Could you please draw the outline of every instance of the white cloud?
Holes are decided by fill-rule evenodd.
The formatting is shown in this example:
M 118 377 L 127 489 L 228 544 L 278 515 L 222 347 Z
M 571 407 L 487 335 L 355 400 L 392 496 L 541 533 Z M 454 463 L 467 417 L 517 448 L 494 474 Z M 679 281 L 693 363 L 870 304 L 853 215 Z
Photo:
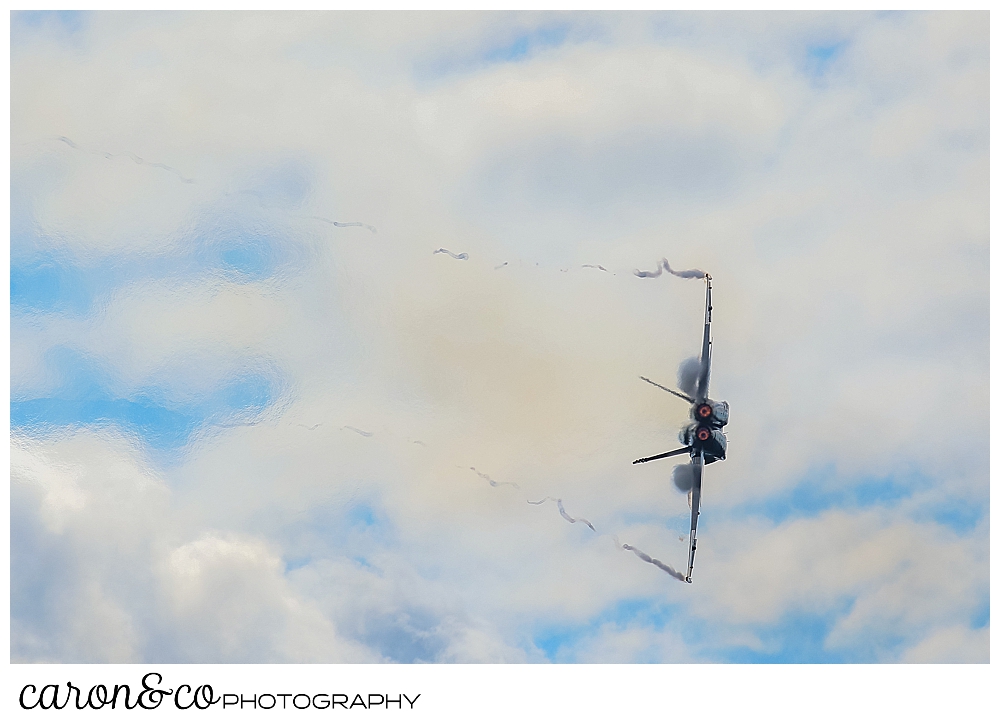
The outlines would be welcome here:
M 542 658 L 533 638 L 558 625 L 580 632 L 559 654 L 578 661 L 703 660 L 730 645 L 762 651 L 790 615 L 828 619 L 826 650 L 865 660 L 977 658 L 982 634 L 967 627 L 986 594 L 985 520 L 960 533 L 929 520 L 947 504 L 987 514 L 987 25 L 980 15 L 571 15 L 566 44 L 534 48 L 516 63 L 483 60 L 554 16 L 454 14 L 94 15 L 73 45 L 21 29 L 12 54 L 12 169 L 15 264 L 43 250 L 94 266 L 94 304 L 80 317 L 17 311 L 12 318 L 12 389 L 18 399 L 56 394 L 59 383 L 47 353 L 60 344 L 103 362 L 120 397 L 153 391 L 172 405 L 195 405 L 239 372 L 256 371 L 274 381 L 276 405 L 251 425 L 212 428 L 180 449 L 153 454 L 111 429 L 12 443 L 15 621 L 12 650 L 22 660 L 359 661 L 518 661 Z M 611 533 L 677 567 L 685 558 L 686 505 L 669 485 L 670 464 L 630 467 L 629 460 L 670 448 L 686 409 L 638 380 L 640 373 L 670 385 L 676 364 L 699 345 L 702 287 L 675 279 L 637 280 L 631 272 L 666 255 L 676 266 L 706 267 L 716 279 L 714 390 L 733 404 L 731 459 L 708 470 L 696 584 L 686 588 L 611 543 Z M 780 503 L 814 479 L 831 503 L 775 523 L 753 512 Z M 672 611 L 663 625 L 601 619 L 623 601 L 662 602 Z M 859 484 L 887 480 L 904 490 L 897 501 L 862 505 L 851 496 Z M 553 495 L 606 536 L 562 520 L 552 504 L 526 505 Z M 822 73 L 809 65 L 808 47 L 844 42 Z M 946 428 L 958 409 L 969 452 L 957 460 Z M 247 233 L 265 239 L 256 257 L 224 256 Z M 469 467 L 518 486 L 491 487 Z M 378 227 L 336 228 L 316 216 Z M 431 252 L 441 247 L 470 255 L 464 262 Z
M 701 570 L 696 602 L 699 615 L 710 621 L 717 618 L 734 627 L 743 622 L 778 624 L 783 617 L 807 612 L 836 618 L 824 645 L 831 651 L 858 651 L 881 660 L 895 660 L 900 639 L 908 641 L 920 632 L 951 622 L 970 621 L 983 602 L 989 584 L 984 559 L 984 532 L 981 528 L 970 537 L 960 537 L 946 527 L 929 523 L 917 524 L 896 512 L 876 508 L 855 512 L 829 511 L 815 517 L 795 519 L 773 529 L 762 522 L 755 525 L 725 524 L 701 545 Z
M 175 617 L 175 631 L 181 640 L 175 643 L 177 656 L 184 660 L 238 662 L 355 662 L 378 661 L 365 647 L 339 639 L 330 623 L 314 605 L 295 596 L 285 579 L 281 560 L 262 541 L 225 538 L 206 533 L 201 538 L 171 550 L 162 567 L 160 584 L 167 593 L 169 606 Z
M 901 659 L 902 663 L 989 663 L 989 650 L 990 632 L 989 627 L 972 630 L 962 626 L 953 626 L 936 630 L 915 646 L 905 652 Z
M 11 656 L 16 660 L 120 662 L 159 660 L 200 661 L 334 662 L 379 660 L 366 648 L 341 638 L 312 602 L 295 594 L 285 577 L 282 562 L 265 541 L 247 536 L 195 533 L 191 514 L 177 507 L 165 486 L 141 463 L 139 453 L 115 436 L 82 433 L 44 444 L 15 439 L 12 460 L 12 513 L 15 521 L 12 566 L 14 631 Z

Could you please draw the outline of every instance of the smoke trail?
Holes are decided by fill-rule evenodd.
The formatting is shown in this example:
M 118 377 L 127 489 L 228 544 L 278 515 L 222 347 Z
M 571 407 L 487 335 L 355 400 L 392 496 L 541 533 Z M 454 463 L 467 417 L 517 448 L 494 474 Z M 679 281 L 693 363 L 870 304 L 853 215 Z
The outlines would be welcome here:
M 562 517 L 571 523 L 582 522 L 589 527 L 592 531 L 596 533 L 596 529 L 590 521 L 582 518 L 573 518 L 567 514 L 563 506 L 561 499 L 556 500 L 558 509 Z
M 353 431 L 365 437 L 371 437 L 374 433 L 362 430 L 355 427 L 345 425 L 341 428 Z
M 600 265 L 587 264 L 583 264 L 581 268 L 593 268 L 598 269 L 605 272 L 608 272 L 608 270 L 602 266 Z
M 491 477 L 486 474 L 476 470 L 474 467 L 470 467 L 469 469 L 476 473 L 480 478 L 484 479 L 493 487 L 498 487 L 504 485 L 509 485 L 519 489 L 519 487 L 516 483 L 503 481 L 494 481 Z
M 615 544 L 621 549 L 631 551 L 643 561 L 654 565 L 676 579 L 683 582 L 685 581 L 684 576 L 670 566 L 665 564 L 659 560 L 651 557 L 637 548 L 628 544 L 620 544 L 618 540 L 617 536 L 613 536 Z
M 644 278 L 654 278 L 659 277 L 662 273 L 663 269 L 661 260 L 658 264 L 657 270 L 655 272 L 643 271 L 636 269 L 634 273 L 637 277 Z
M 441 253 L 445 253 L 449 255 L 453 258 L 461 260 L 466 260 L 469 258 L 467 253 L 454 254 L 454 253 L 448 250 L 443 248 L 439 248 L 432 253 L 436 254 Z
M 693 398 L 696 394 L 697 381 L 701 371 L 701 365 L 700 360 L 696 357 L 692 357 L 683 361 L 679 366 L 677 378 L 680 389 Z
M 549 500 L 554 500 L 556 503 L 561 516 L 566 520 L 571 523 L 581 522 L 588 526 L 592 531 L 596 533 L 596 529 L 591 522 L 583 518 L 574 518 L 568 515 L 563 506 L 561 499 L 546 497 L 539 501 L 525 501 L 528 503 L 534 505 L 539 505 Z
M 682 278 L 690 278 L 701 279 L 706 277 L 706 272 L 696 269 L 680 271 L 673 270 L 670 266 L 666 258 L 661 261 L 663 261 L 664 269 L 673 275 Z
M 304 424 L 300 423 L 296 423 L 297 426 L 303 427 L 310 431 L 316 429 L 324 423 L 320 422 L 315 424 L 311 426 L 307 426 Z
M 672 481 L 676 488 L 681 492 L 688 492 L 692 490 L 694 481 L 694 473 L 692 464 L 681 464 L 674 467 L 672 473 Z
M 501 264 L 497 266 L 494 267 L 495 270 L 498 270 L 508 265 L 508 261 L 507 263 L 506 261 Z
M 336 227 L 352 227 L 354 226 L 363 227 L 369 230 L 373 233 L 377 233 L 377 229 L 373 226 L 362 222 L 342 222 L 333 221 L 332 224 Z
M 674 569 L 631 545 L 620 543 L 617 535 L 612 535 L 615 545 L 620 549 L 632 552 L 641 559 L 646 562 L 654 565 L 678 580 L 685 581 L 684 577 Z M 595 526 L 588 520 L 581 517 L 575 518 L 569 515 L 563 506 L 562 499 L 549 497 L 536 501 L 529 500 L 525 501 L 531 505 L 541 505 L 550 500 L 555 501 L 560 515 L 571 524 L 579 522 L 583 523 L 595 533 L 597 533 Z M 492 487 L 507 484 L 519 487 L 514 483 L 498 483 L 485 474 L 478 471 L 473 467 L 469 467 L 480 477 L 487 480 Z M 680 540 L 684 540 L 683 536 Z
M 673 275 L 682 278 L 691 278 L 702 279 L 707 275 L 704 271 L 696 269 L 678 271 L 671 268 L 666 258 L 664 258 L 658 262 L 657 270 L 653 272 L 637 270 L 634 271 L 635 275 L 641 278 L 649 277 L 654 278 L 659 277 L 664 270 Z
M 620 549 L 632 552 L 641 559 L 646 562 L 654 565 L 678 580 L 685 581 L 684 577 L 674 569 L 631 545 L 620 543 L 617 535 L 612 535 L 615 545 Z M 546 497 L 538 501 L 526 500 L 529 505 L 541 505 L 550 500 L 555 501 L 561 516 L 571 524 L 578 522 L 583 523 L 595 533 L 597 533 L 595 526 L 588 520 L 581 517 L 575 518 L 571 516 L 566 512 L 561 499 Z M 482 478 L 488 480 L 493 487 L 504 484 L 518 485 L 511 483 L 497 483 L 484 474 L 471 468 L 469 468 Z
M 319 220 L 337 227 L 343 228 L 344 227 L 364 227 L 373 233 L 377 233 L 376 227 L 362 222 L 341 222 L 329 219 L 325 217 L 317 216 L 311 216 L 307 218 Z
M 89 151 L 110 160 L 118 157 L 125 156 L 129 157 L 132 161 L 138 165 L 144 165 L 165 170 L 178 176 L 182 183 L 191 184 L 195 183 L 194 179 L 187 178 L 177 169 L 161 163 L 151 162 L 145 160 L 133 153 L 129 152 L 122 154 L 113 154 L 108 152 L 96 151 Z M 63 142 L 72 148 L 83 151 L 88 152 L 87 150 L 82 148 L 70 139 L 64 136 L 61 136 L 56 139 Z

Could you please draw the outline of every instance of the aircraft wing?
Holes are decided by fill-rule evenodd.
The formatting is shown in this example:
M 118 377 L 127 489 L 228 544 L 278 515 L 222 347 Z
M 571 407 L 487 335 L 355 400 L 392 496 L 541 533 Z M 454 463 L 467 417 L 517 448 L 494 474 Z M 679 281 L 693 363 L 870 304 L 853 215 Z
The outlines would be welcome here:
M 711 277 L 706 274 L 706 306 L 703 342 L 700 360 L 700 368 L 696 394 L 698 405 L 708 399 L 708 394 L 711 354 L 711 339 L 710 332 L 712 307 L 711 294 Z
M 691 521 L 689 541 L 689 555 L 687 573 L 685 579 L 687 583 L 692 583 L 692 574 L 697 544 L 697 526 L 700 508 L 704 462 L 704 457 L 703 453 L 692 459 L 693 477 L 693 482 L 691 504 Z

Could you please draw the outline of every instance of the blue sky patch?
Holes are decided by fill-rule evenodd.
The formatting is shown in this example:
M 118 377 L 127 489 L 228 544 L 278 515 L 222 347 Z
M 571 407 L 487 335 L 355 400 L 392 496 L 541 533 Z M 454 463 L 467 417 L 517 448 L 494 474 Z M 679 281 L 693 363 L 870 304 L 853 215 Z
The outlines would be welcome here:
M 981 606 L 977 609 L 972 618 L 971 623 L 972 628 L 977 629 L 989 626 L 990 620 L 990 600 L 988 592 Z
M 205 417 L 213 421 L 238 422 L 249 422 L 275 402 L 280 393 L 280 384 L 274 376 L 259 372 L 246 372 L 235 377 L 226 383 L 216 392 L 207 397 L 202 406 L 206 411 Z
M 41 398 L 11 403 L 11 429 L 31 431 L 55 427 L 71 427 L 99 425 L 103 423 L 114 423 L 142 437 L 147 444 L 156 449 L 180 447 L 186 443 L 196 424 L 196 419 L 192 414 L 169 409 L 153 402 L 143 394 L 131 399 L 87 399 Z
M 581 641 L 596 635 L 601 627 L 610 624 L 623 628 L 640 626 L 661 630 L 674 615 L 674 608 L 652 598 L 622 599 L 603 611 L 585 623 L 573 625 L 554 625 L 543 628 L 532 637 L 533 644 L 551 661 L 562 663 L 573 663 L 573 653 Z
M 714 658 L 729 663 L 849 663 L 850 661 L 843 653 L 826 650 L 825 641 L 836 622 L 836 614 L 797 613 L 785 616 L 777 626 L 755 631 L 763 644 L 762 650 L 739 646 L 716 650 Z
M 281 537 L 284 541 L 286 567 L 299 567 L 293 563 L 307 556 L 314 561 L 330 558 L 337 558 L 345 555 L 363 567 L 381 575 L 381 572 L 367 559 L 373 552 L 397 544 L 395 529 L 390 518 L 376 498 L 337 502 L 333 500 L 313 506 L 294 519 L 283 530 Z M 337 485 L 337 490 L 343 490 L 344 484 L 341 480 Z
M 82 316 L 92 311 L 97 301 L 125 285 L 144 281 L 169 280 L 187 281 L 207 275 L 220 275 L 232 282 L 246 284 L 270 279 L 295 260 L 301 261 L 302 251 L 293 240 L 268 233 L 231 229 L 214 230 L 214 236 L 201 236 L 186 248 L 172 254 L 152 256 L 111 256 L 95 259 L 85 265 L 67 255 L 52 252 L 29 254 L 22 253 L 33 245 L 32 239 L 13 239 L 10 275 L 10 301 L 13 321 L 20 315 L 47 314 Z
M 977 525 L 984 515 L 984 508 L 966 499 L 955 499 L 936 506 L 928 511 L 930 519 L 953 530 L 957 534 L 961 535 L 969 532 Z
M 92 285 L 85 270 L 68 259 L 62 259 L 54 254 L 45 254 L 25 263 L 18 264 L 12 263 L 10 270 L 10 301 L 13 313 L 63 313 L 82 315 L 89 311 L 93 296 Z
M 742 506 L 736 511 L 737 515 L 746 514 L 762 515 L 777 524 L 793 518 L 814 516 L 833 508 L 863 508 L 878 505 L 888 505 L 910 497 L 915 490 L 925 487 L 930 483 L 925 477 L 917 473 L 904 474 L 898 477 L 864 478 L 846 481 L 837 478 L 835 470 L 831 465 L 814 471 L 791 489 L 762 500 Z
M 85 315 L 122 286 L 149 281 L 174 281 L 184 283 L 210 276 L 220 276 L 234 283 L 245 284 L 267 280 L 279 274 L 292 274 L 298 271 L 309 253 L 304 244 L 271 216 L 244 209 L 239 212 L 227 209 L 208 214 L 195 223 L 193 233 L 176 243 L 164 238 L 166 251 L 145 252 L 125 251 L 99 256 L 91 254 L 82 259 L 65 249 L 63 240 L 48 238 L 33 221 L 30 199 L 12 198 L 10 293 L 12 321 L 25 314 Z M 267 205 L 284 206 L 301 202 L 311 187 L 308 167 L 287 163 L 262 175 L 255 194 Z
M 193 260 L 196 268 L 191 271 L 196 273 L 198 269 L 220 273 L 231 281 L 246 283 L 259 281 L 272 277 L 282 263 L 290 256 L 285 243 L 267 230 L 245 229 L 235 226 L 220 227 L 217 223 L 200 235 L 194 242 Z
M 304 567 L 313 562 L 314 558 L 310 555 L 305 555 L 296 557 L 286 558 L 284 561 L 286 574 L 293 571 Z
M 368 504 L 359 504 L 350 509 L 347 516 L 348 520 L 352 526 L 356 526 L 369 527 L 375 525 L 376 520 L 374 510 Z
M 48 10 L 32 11 L 11 11 L 11 30 L 12 40 L 17 40 L 18 31 L 26 29 L 35 29 L 46 25 L 55 27 L 64 32 L 74 34 L 84 29 L 87 25 L 89 13 L 85 11 L 68 10 L 52 11 Z
M 182 403 L 171 401 L 168 393 L 160 388 L 148 387 L 130 391 L 123 390 L 116 383 L 111 370 L 99 361 L 66 347 L 56 347 L 47 354 L 46 361 L 56 372 L 61 381 L 48 396 L 28 399 L 12 399 L 10 409 L 10 429 L 30 433 L 43 433 L 58 428 L 114 424 L 139 437 L 153 449 L 174 449 L 185 445 L 196 430 L 207 424 L 248 424 L 277 400 L 281 387 L 278 380 L 266 373 L 245 373 L 226 382 L 217 390 L 193 402 Z
M 435 662 L 447 645 L 447 640 L 439 631 L 440 626 L 439 617 L 433 612 L 415 606 L 396 610 L 386 613 L 371 611 L 367 613 L 358 633 L 360 640 L 394 662 L 405 663 Z
M 567 23 L 557 23 L 525 31 L 514 36 L 485 42 L 478 51 L 438 55 L 432 59 L 418 64 L 414 70 L 416 77 L 423 81 L 429 81 L 458 74 L 478 71 L 494 65 L 523 62 L 532 58 L 541 52 L 566 44 L 572 26 Z
M 806 72 L 816 79 L 827 74 L 833 65 L 842 55 L 847 45 L 847 40 L 833 43 L 812 45 L 806 48 Z
M 253 279 L 260 279 L 268 277 L 273 267 L 272 255 L 266 240 L 251 237 L 221 250 L 220 257 L 222 269 Z
M 565 42 L 569 31 L 569 25 L 559 25 L 538 29 L 519 35 L 511 43 L 489 50 L 483 54 L 482 58 L 488 64 L 515 62 L 521 61 L 542 50 L 559 46 Z

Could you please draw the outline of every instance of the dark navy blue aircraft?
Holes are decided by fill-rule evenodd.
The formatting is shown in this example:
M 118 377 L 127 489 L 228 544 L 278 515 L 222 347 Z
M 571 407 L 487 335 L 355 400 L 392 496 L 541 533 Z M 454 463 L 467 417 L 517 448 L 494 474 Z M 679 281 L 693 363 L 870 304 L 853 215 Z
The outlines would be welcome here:
M 726 458 L 727 440 L 722 428 L 729 422 L 729 406 L 727 402 L 711 400 L 708 396 L 712 343 L 710 331 L 712 310 L 711 291 L 711 277 L 705 273 L 706 286 L 706 308 L 703 341 L 700 358 L 689 360 L 696 365 L 682 365 L 679 377 L 684 392 L 679 392 L 660 385 L 644 377 L 642 379 L 692 404 L 691 411 L 691 421 L 680 430 L 679 437 L 684 447 L 649 457 L 636 460 L 632 464 L 643 463 L 686 453 L 690 453 L 691 463 L 675 471 L 675 484 L 690 491 L 691 517 L 688 566 L 685 581 L 691 584 L 694 561 L 697 545 L 696 533 L 700 508 L 703 470 L 706 465 Z M 689 384 L 683 384 L 686 376 L 690 379 Z M 684 373 L 696 371 L 696 376 Z M 678 472 L 682 473 L 682 479 L 678 479 Z

